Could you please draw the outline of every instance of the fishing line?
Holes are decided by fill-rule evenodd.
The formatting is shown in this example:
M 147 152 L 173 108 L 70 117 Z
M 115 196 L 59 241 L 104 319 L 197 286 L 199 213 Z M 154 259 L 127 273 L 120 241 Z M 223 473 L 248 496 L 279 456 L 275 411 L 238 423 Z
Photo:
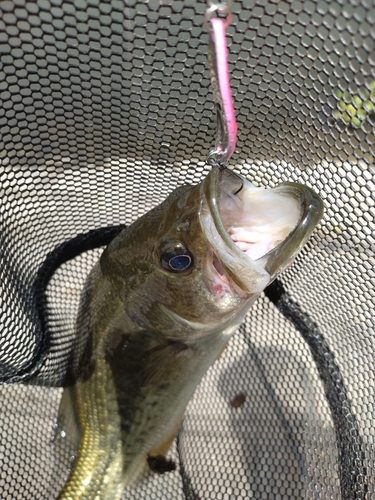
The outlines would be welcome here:
M 202 500 L 198 494 L 195 490 L 190 477 L 185 467 L 182 448 L 181 437 L 184 431 L 183 423 L 177 435 L 176 441 L 176 445 L 179 461 L 179 472 L 181 477 L 182 483 L 182 487 L 185 500 Z
M 316 500 L 321 498 L 318 490 L 310 474 L 300 451 L 301 445 L 295 437 L 292 425 L 289 425 L 288 418 L 283 411 L 282 406 L 276 393 L 272 386 L 272 383 L 268 381 L 266 374 L 266 370 L 260 356 L 258 356 L 255 346 L 249 338 L 248 332 L 246 330 L 246 326 L 243 322 L 240 326 L 239 330 L 242 334 L 243 338 L 249 349 L 250 354 L 256 366 L 263 381 L 264 386 L 273 404 L 274 410 L 290 440 L 293 452 L 312 491 Z

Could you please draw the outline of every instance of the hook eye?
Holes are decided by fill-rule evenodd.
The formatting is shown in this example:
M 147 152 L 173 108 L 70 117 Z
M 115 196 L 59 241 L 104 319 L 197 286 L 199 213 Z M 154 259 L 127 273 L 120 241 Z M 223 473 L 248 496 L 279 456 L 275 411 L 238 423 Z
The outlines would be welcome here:
M 211 27 L 209 23 L 216 12 L 219 12 L 227 15 L 224 26 L 226 30 L 227 29 L 231 23 L 232 19 L 232 15 L 230 11 L 230 5 L 228 5 L 224 3 L 219 3 L 215 4 L 214 2 L 209 2 L 210 5 L 205 14 L 204 23 L 204 25 L 208 31 L 212 31 Z

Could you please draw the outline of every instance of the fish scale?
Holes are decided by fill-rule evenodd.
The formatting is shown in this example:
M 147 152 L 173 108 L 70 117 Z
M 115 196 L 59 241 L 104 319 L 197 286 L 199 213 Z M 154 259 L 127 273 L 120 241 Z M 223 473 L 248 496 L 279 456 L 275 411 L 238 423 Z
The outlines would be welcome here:
M 120 498 L 122 490 L 122 449 L 120 443 L 120 419 L 117 411 L 113 379 L 110 375 L 110 370 L 103 355 L 103 346 L 105 337 L 96 338 L 94 334 L 94 343 L 93 350 L 97 353 L 95 357 L 95 368 L 91 377 L 87 380 L 78 380 L 74 386 L 64 390 L 71 392 L 71 398 L 76 404 L 74 410 L 77 416 L 78 426 L 81 430 L 81 439 L 75 464 L 70 478 L 58 499 L 84 500 L 106 498 Z M 72 411 L 70 407 L 65 407 L 63 411 Z M 95 301 L 91 306 L 95 308 Z

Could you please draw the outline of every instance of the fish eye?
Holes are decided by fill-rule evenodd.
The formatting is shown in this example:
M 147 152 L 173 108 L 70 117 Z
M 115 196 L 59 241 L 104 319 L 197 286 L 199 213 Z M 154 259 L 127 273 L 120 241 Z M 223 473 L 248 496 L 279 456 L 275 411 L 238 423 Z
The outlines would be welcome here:
M 193 258 L 190 252 L 183 247 L 179 245 L 167 249 L 162 253 L 161 260 L 162 267 L 172 272 L 181 272 L 186 270 L 190 268 L 193 264 Z

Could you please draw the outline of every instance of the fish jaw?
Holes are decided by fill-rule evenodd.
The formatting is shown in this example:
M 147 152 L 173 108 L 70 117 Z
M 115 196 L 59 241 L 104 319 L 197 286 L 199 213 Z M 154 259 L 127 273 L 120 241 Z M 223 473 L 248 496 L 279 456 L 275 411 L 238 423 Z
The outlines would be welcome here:
M 323 203 L 319 196 L 309 187 L 295 183 L 285 182 L 272 189 L 257 188 L 246 179 L 227 169 L 221 170 L 215 167 L 201 184 L 202 198 L 199 216 L 201 224 L 212 249 L 212 262 L 210 276 L 213 290 L 236 288 L 249 296 L 256 296 L 280 273 L 290 265 L 313 231 L 323 215 Z

